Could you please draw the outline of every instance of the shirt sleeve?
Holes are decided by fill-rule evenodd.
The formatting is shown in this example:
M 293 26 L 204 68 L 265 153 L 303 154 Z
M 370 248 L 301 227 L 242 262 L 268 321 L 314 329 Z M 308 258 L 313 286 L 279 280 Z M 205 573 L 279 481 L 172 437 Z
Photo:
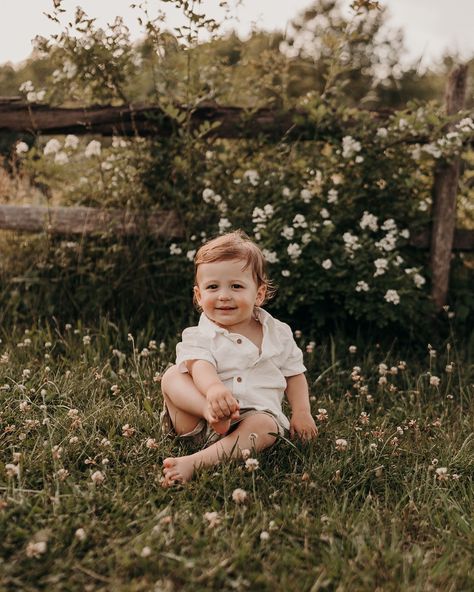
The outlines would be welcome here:
M 304 373 L 307 370 L 303 363 L 303 354 L 301 349 L 297 345 L 293 337 L 292 329 L 286 323 L 281 323 L 280 328 L 281 340 L 284 345 L 284 353 L 282 365 L 280 369 L 284 377 L 292 376 Z
M 211 352 L 211 338 L 203 334 L 198 327 L 189 327 L 182 332 L 182 341 L 176 345 L 176 364 L 180 372 L 184 373 L 188 372 L 185 362 L 189 360 L 204 360 L 210 362 L 213 366 L 217 366 L 216 361 Z

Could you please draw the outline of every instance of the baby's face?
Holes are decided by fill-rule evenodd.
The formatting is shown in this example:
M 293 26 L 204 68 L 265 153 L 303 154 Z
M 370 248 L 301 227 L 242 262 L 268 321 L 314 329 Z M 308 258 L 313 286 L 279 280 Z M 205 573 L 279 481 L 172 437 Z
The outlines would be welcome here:
M 252 320 L 254 307 L 262 304 L 265 296 L 265 286 L 257 286 L 251 268 L 243 269 L 245 263 L 240 260 L 231 260 L 212 263 L 207 263 L 199 265 L 196 276 L 196 284 L 194 291 L 196 299 L 206 316 L 220 326 L 236 331 L 243 328 Z

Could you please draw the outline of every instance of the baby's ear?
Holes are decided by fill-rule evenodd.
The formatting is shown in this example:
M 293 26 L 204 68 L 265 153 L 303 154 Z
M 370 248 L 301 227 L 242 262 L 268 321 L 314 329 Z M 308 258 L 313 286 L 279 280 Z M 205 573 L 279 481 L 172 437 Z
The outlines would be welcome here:
M 264 302 L 266 294 L 267 288 L 265 284 L 261 284 L 258 289 L 257 291 L 256 300 L 256 305 L 259 306 Z
M 194 295 L 194 299 L 198 304 L 200 303 L 201 295 L 200 291 L 198 286 L 195 285 L 193 288 Z

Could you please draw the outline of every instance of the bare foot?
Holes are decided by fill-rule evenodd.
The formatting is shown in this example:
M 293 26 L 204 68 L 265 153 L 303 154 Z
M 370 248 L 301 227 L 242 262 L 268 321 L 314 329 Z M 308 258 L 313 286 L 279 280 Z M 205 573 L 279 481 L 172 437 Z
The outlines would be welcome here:
M 205 418 L 213 430 L 217 433 L 223 435 L 227 433 L 230 428 L 231 420 L 239 418 L 239 412 L 238 410 L 230 416 L 220 419 L 216 419 L 212 413 L 209 408 Z
M 190 480 L 194 473 L 194 462 L 190 456 L 174 457 L 166 458 L 163 462 L 163 473 L 164 475 L 161 481 L 162 487 L 170 487 L 178 483 L 184 483 Z

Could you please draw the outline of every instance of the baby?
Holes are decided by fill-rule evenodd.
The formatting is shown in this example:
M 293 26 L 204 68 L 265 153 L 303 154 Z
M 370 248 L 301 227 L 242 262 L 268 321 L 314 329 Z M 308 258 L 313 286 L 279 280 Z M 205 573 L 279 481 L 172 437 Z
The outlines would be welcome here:
M 185 456 L 166 458 L 163 463 L 162 485 L 166 487 L 191 480 L 196 467 L 218 465 L 224 458 L 241 457 L 244 449 L 262 450 L 273 445 L 278 434 L 282 436 L 289 430 L 291 437 L 297 436 L 306 441 L 317 436 L 317 429 L 310 411 L 309 396 L 302 353 L 295 343 L 290 327 L 274 318 L 260 307 L 272 294 L 273 290 L 265 272 L 265 259 L 259 248 L 240 230 L 216 238 L 201 247 L 195 257 L 194 301 L 202 312 L 198 326 L 190 327 L 182 332 L 182 341 L 177 346 L 177 362 L 164 373 L 161 383 L 165 406 L 162 416 L 162 427 L 202 447 L 198 452 Z M 283 412 L 281 405 L 285 392 L 292 410 L 290 422 Z

